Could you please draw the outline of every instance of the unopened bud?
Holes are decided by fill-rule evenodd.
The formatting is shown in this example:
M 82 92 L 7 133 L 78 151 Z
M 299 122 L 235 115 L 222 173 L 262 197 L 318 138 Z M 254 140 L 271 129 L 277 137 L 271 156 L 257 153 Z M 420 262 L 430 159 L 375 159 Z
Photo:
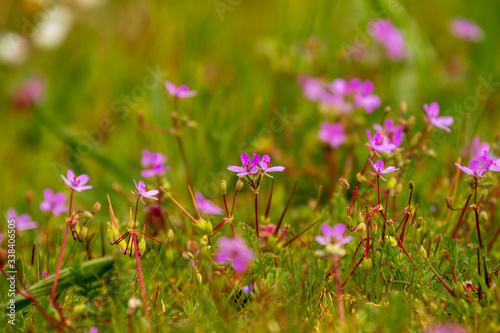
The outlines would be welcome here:
M 357 173 L 357 181 L 362 182 L 366 182 L 366 180 L 367 180 L 365 176 L 360 173 Z
M 461 296 L 463 294 L 464 290 L 464 288 L 462 284 L 460 283 L 455 283 L 454 286 L 454 290 L 457 295 L 457 296 Z
M 195 259 L 194 255 L 190 252 L 187 252 L 188 257 L 192 260 L 196 260 Z
M 240 179 L 239 179 L 236 184 L 236 191 L 241 191 L 244 186 L 243 180 L 242 182 Z
M 83 313 L 86 309 L 86 305 L 84 304 L 78 304 L 73 307 L 73 313 Z
M 407 110 L 407 104 L 404 100 L 400 102 L 400 111 L 402 114 L 406 114 Z
M 452 201 L 450 197 L 447 197 L 446 200 L 446 204 L 449 209 L 453 209 L 453 206 Z
M 202 281 L 202 277 L 200 273 L 199 272 L 195 272 L 197 273 L 195 274 L 198 282 L 201 284 L 203 280 Z
M 420 251 L 424 257 L 427 257 L 427 252 L 423 246 L 422 244 L 420 247 Z
M 488 191 L 489 190 L 485 189 L 481 192 L 480 200 L 484 200 L 487 196 L 488 195 Z
M 146 242 L 144 238 L 142 238 L 139 242 L 138 246 L 139 254 L 142 255 L 143 255 L 146 249 Z
M 87 226 L 83 226 L 81 229 L 80 234 L 79 232 L 80 239 L 82 239 L 86 238 L 87 234 L 88 234 L 88 230 Z
M 221 183 L 221 193 L 225 195 L 227 192 L 227 184 L 225 180 L 222 180 Z
M 395 234 L 395 228 L 393 222 L 392 224 L 392 220 L 388 220 L 388 222 L 390 221 L 388 228 L 387 226 L 387 231 L 390 236 L 394 236 Z
M 360 235 L 362 238 L 363 239 L 367 238 L 367 229 L 365 223 L 360 223 L 356 228 L 356 230 Z
M 111 228 L 108 223 L 107 233 L 107 237 L 110 243 L 114 242 L 115 240 L 113 236 L 113 232 Z
M 434 159 L 438 158 L 437 157 L 437 156 L 436 152 L 432 149 L 428 149 L 427 152 L 428 156 Z
M 169 229 L 167 233 L 167 238 L 169 242 L 173 239 L 174 235 L 174 231 L 171 229 Z
M 349 189 L 350 187 L 350 185 L 346 179 L 342 178 L 340 178 L 339 181 L 345 189 Z
M 418 219 L 416 225 L 418 230 L 419 229 L 422 227 L 423 223 L 423 217 L 420 216 Z
M 84 211 L 83 214 L 84 217 L 88 219 L 93 219 L 93 215 L 92 213 L 88 211 Z
M 361 212 L 360 211 L 357 215 L 358 222 L 360 223 L 364 223 L 365 221 L 365 217 L 363 213 Z
M 98 212 L 99 212 L 101 208 L 101 204 L 99 202 L 95 202 L 92 208 L 92 214 L 94 215 Z
M 415 186 L 414 187 L 414 183 L 415 182 L 411 181 L 409 183 L 409 188 L 410 190 L 414 190 Z
M 486 212 L 484 211 L 482 211 L 481 214 L 481 219 L 484 221 L 488 221 L 488 216 Z
M 353 220 L 351 216 L 352 215 L 348 215 L 346 221 L 347 226 L 349 229 L 352 228 L 353 224 Z
M 78 225 L 75 225 L 74 227 L 74 231 L 75 231 L 77 235 L 80 235 L 81 229 Z
M 144 123 L 144 113 L 142 111 L 138 111 L 137 115 L 137 119 L 140 126 L 141 124 L 141 127 Z
M 123 253 L 126 253 L 127 245 L 127 241 L 125 240 L 123 240 L 119 242 L 118 245 L 120 249 Z

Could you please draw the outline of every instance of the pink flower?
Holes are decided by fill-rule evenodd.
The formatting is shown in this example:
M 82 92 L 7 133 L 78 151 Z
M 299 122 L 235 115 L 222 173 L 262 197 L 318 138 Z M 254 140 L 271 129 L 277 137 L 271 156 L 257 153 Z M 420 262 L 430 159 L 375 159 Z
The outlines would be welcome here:
M 431 124 L 448 132 L 452 132 L 449 128 L 453 123 L 453 118 L 450 116 L 439 117 L 439 106 L 437 102 L 432 102 L 430 105 L 424 104 L 424 109 L 427 113 L 430 124 Z
M 50 273 L 46 272 L 42 272 L 43 279 L 48 278 L 51 276 Z
M 15 228 L 20 231 L 25 230 L 38 228 L 38 223 L 34 221 L 31 221 L 31 217 L 27 214 L 18 215 L 15 209 L 11 208 L 7 211 L 7 219 L 10 220 L 14 220 L 15 222 Z
M 471 160 L 469 166 L 469 167 L 462 166 L 457 163 L 454 164 L 459 168 L 459 169 L 468 174 L 474 177 L 478 178 L 482 178 L 485 172 L 487 171 L 491 164 L 487 161 L 483 160 Z
M 384 127 L 378 124 L 376 124 L 372 127 L 377 131 L 379 132 L 383 135 L 389 138 L 390 142 L 397 146 L 398 147 L 400 146 L 403 140 L 403 136 L 402 131 L 403 127 L 401 125 L 396 127 L 394 126 L 394 122 L 390 119 L 386 119 L 384 123 Z
M 253 289 L 253 284 L 250 284 L 247 286 L 242 287 L 242 292 L 247 294 L 251 294 L 251 293 Z
M 270 164 L 270 158 L 268 154 L 264 155 L 262 159 L 259 163 L 260 169 L 262 174 L 266 174 L 270 172 L 283 172 L 285 168 L 286 167 L 280 166 L 272 166 L 271 162 Z
M 372 21 L 370 24 L 370 35 L 374 38 L 385 48 L 388 58 L 393 61 L 397 61 L 406 58 L 407 52 L 402 32 L 394 26 L 391 20 L 387 19 L 382 19 L 380 20 Z
M 142 151 L 142 154 L 141 165 L 146 168 L 151 168 L 157 165 L 166 163 L 167 159 L 164 155 L 159 152 L 154 152 L 152 153 L 148 150 L 146 149 Z
M 484 34 L 482 29 L 473 22 L 469 20 L 461 18 L 453 18 L 450 23 L 450 29 L 453 35 L 459 38 L 470 41 L 474 42 L 478 42 L 484 39 Z
M 318 101 L 320 98 L 324 90 L 323 84 L 323 80 L 319 78 L 314 77 L 304 74 L 303 74 L 298 77 L 298 83 L 302 86 L 302 90 L 304 95 L 308 100 L 313 101 Z
M 365 109 L 365 110 L 368 114 L 372 114 L 374 110 L 380 107 L 381 106 L 381 102 L 380 98 L 376 95 L 372 94 L 368 95 L 359 95 L 355 96 L 354 103 L 356 107 L 361 107 Z
M 254 154 L 254 157 L 251 161 L 249 157 L 246 153 L 244 153 L 240 156 L 243 165 L 242 167 L 236 166 L 229 166 L 227 169 L 234 172 L 238 172 L 237 176 L 242 177 L 249 174 L 254 174 L 258 172 L 259 170 L 257 166 L 259 164 L 260 160 L 260 155 L 258 154 Z
M 67 170 L 67 178 L 62 175 L 61 176 L 62 178 L 66 184 L 68 186 L 75 191 L 76 191 L 80 192 L 84 190 L 90 189 L 93 187 L 90 185 L 85 186 L 89 179 L 89 176 L 85 174 L 79 175 L 81 176 L 75 177 L 75 173 L 71 170 Z
M 136 181 L 134 178 L 134 182 L 138 192 L 133 192 L 131 193 L 137 194 L 140 198 L 143 197 L 157 200 L 159 199 L 154 196 L 160 192 L 157 190 L 152 190 L 148 191 L 143 181 L 141 180 L 138 185 Z
M 43 193 L 44 197 L 44 201 L 40 205 L 40 209 L 42 212 L 46 212 L 50 211 L 54 216 L 57 216 L 66 211 L 67 211 L 67 207 L 65 204 L 66 198 L 63 192 L 59 192 L 55 194 L 50 188 L 46 188 Z
M 182 98 L 180 99 L 189 98 L 195 96 L 198 92 L 191 90 L 190 91 L 188 86 L 186 85 L 177 86 L 169 81 L 165 81 L 165 86 L 167 90 L 170 94 L 171 95 L 176 98 Z
M 324 122 L 321 124 L 321 128 L 318 134 L 318 138 L 322 141 L 328 144 L 333 148 L 337 148 L 343 144 L 347 139 L 347 137 L 344 132 L 343 127 L 340 123 L 332 123 Z
M 397 148 L 397 147 L 398 146 L 391 142 L 391 140 L 387 137 L 378 132 L 372 138 L 370 130 L 366 130 L 367 135 L 368 137 L 369 143 L 368 147 L 376 151 L 388 153 L 390 153 Z
M 221 263 L 221 264 L 231 262 L 233 268 L 237 273 L 241 273 L 246 271 L 249 263 L 253 260 L 254 256 L 254 252 L 248 248 L 243 238 L 237 237 L 233 238 L 221 237 L 218 242 L 218 251 L 214 258 L 216 262 Z
M 210 214 L 221 215 L 225 212 L 224 211 L 223 209 L 217 206 L 211 201 L 207 199 L 206 200 L 200 192 L 196 192 L 195 195 L 197 206 L 200 212 L 204 213 L 205 214 Z
M 43 98 L 44 92 L 44 81 L 39 77 L 34 76 L 27 79 L 19 89 L 13 92 L 12 97 L 12 102 L 15 107 L 19 109 L 28 109 L 35 104 L 41 102 Z
M 376 172 L 369 172 L 371 176 L 372 175 L 376 175 L 381 176 L 380 178 L 385 181 L 387 181 L 380 175 L 387 173 L 393 172 L 399 170 L 399 168 L 396 168 L 392 166 L 390 166 L 384 169 L 384 162 L 381 160 L 377 160 L 375 164 L 373 163 L 371 159 L 369 159 L 370 162 L 375 171 Z
M 340 246 L 348 243 L 352 240 L 352 236 L 345 236 L 346 229 L 346 225 L 341 223 L 342 224 L 336 224 L 333 228 L 328 224 L 321 224 L 321 228 L 323 235 L 319 235 L 315 236 L 315 240 L 320 244 L 325 245 L 333 245 Z

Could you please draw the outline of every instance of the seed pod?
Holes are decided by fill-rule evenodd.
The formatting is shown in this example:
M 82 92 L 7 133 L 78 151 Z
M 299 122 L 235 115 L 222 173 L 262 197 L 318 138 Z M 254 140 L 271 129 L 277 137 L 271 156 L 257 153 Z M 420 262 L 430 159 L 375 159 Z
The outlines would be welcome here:
M 139 242 L 138 246 L 139 254 L 142 255 L 145 253 L 146 247 L 146 242 L 144 238 L 142 238 Z
M 171 229 L 169 229 L 167 233 L 167 238 L 169 242 L 173 239 L 174 235 L 174 231 Z
M 83 214 L 84 217 L 88 219 L 93 219 L 93 214 L 89 211 L 84 211 Z
M 372 260 L 369 258 L 364 258 L 362 264 L 363 269 L 367 270 L 371 270 L 373 266 Z
M 410 181 L 409 184 L 409 188 L 410 190 L 414 190 L 415 186 L 413 181 Z
M 401 101 L 400 104 L 400 111 L 403 115 L 404 114 L 407 112 L 407 103 L 405 101 Z
M 346 179 L 342 178 L 340 178 L 339 181 L 345 189 L 349 189 L 350 187 L 350 185 Z
M 484 211 L 482 211 L 481 214 L 481 219 L 484 221 L 488 221 L 488 216 L 486 212 Z
M 99 202 L 95 202 L 92 208 L 92 214 L 94 215 L 98 212 L 99 212 L 101 208 L 101 204 Z
M 450 197 L 447 197 L 446 200 L 446 204 L 449 209 L 453 209 L 453 206 L 452 201 Z
M 225 180 L 222 180 L 221 183 L 221 193 L 225 195 L 227 191 L 227 184 Z
M 79 234 L 81 240 L 82 239 L 83 241 L 84 237 L 85 239 L 88 233 L 88 228 L 85 226 L 83 226 Z
M 237 183 L 236 184 L 236 191 L 241 191 L 244 186 L 243 180 L 242 182 L 241 179 L 238 179 Z

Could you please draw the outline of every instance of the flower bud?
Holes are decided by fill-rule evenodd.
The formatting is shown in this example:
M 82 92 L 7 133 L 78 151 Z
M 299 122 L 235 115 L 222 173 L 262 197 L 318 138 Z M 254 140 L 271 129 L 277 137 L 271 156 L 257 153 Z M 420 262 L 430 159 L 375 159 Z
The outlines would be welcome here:
M 99 202 L 95 202 L 92 208 L 92 214 L 94 215 L 98 212 L 99 212 L 101 208 L 101 204 Z
M 363 239 L 367 238 L 368 235 L 367 230 L 365 223 L 360 223 L 356 228 L 356 230 L 360 235 L 362 238 Z
M 125 240 L 123 240 L 119 242 L 118 245 L 121 251 L 121 252 L 126 253 L 127 245 L 127 241 Z
M 361 182 L 365 182 L 367 180 L 365 176 L 360 173 L 357 173 L 357 181 Z
M 446 204 L 449 209 L 453 209 L 453 206 L 452 201 L 450 197 L 447 197 L 446 200 Z
M 401 183 L 397 185 L 394 191 L 391 191 L 391 197 L 395 198 L 395 197 L 399 195 L 399 194 L 402 190 L 402 185 Z
M 486 212 L 484 211 L 482 211 L 481 214 L 481 219 L 486 222 L 487 220 L 488 222 L 488 216 Z
M 352 215 L 348 215 L 346 219 L 346 224 L 347 228 L 351 229 L 353 225 L 353 220 L 351 216 Z
M 241 179 L 238 179 L 237 183 L 236 184 L 236 191 L 241 191 L 244 186 L 243 180 L 242 182 Z
M 188 256 L 191 260 L 195 260 L 195 259 L 194 255 L 190 252 L 188 250 L 187 254 Z
M 423 246 L 422 244 L 420 247 L 420 251 L 424 257 L 427 257 L 427 252 Z
M 143 255 L 146 249 L 146 242 L 144 238 L 144 236 L 139 242 L 138 246 L 139 254 L 142 255 Z
M 388 220 L 388 222 L 391 221 L 391 222 L 387 228 L 387 232 L 390 236 L 394 236 L 395 234 L 395 228 L 392 222 L 392 220 Z
M 464 290 L 464 288 L 462 284 L 460 283 L 455 283 L 454 286 L 454 292 L 458 295 L 456 296 L 461 296 L 463 294 Z
M 113 239 L 116 240 L 120 238 L 118 230 L 113 226 L 112 225 L 112 229 Z
M 362 262 L 362 265 L 363 269 L 367 270 L 371 270 L 373 266 L 372 260 L 369 258 L 364 258 Z
M 358 222 L 360 223 L 364 223 L 365 221 L 365 217 L 363 213 L 361 212 L 360 211 L 357 215 Z
M 83 214 L 83 216 L 87 219 L 93 219 L 93 215 L 92 213 L 88 211 L 84 211 Z
M 167 233 L 167 239 L 169 242 L 172 241 L 172 240 L 174 236 L 174 231 L 171 229 L 169 229 Z
M 415 182 L 411 181 L 409 183 L 409 188 L 410 190 L 414 190 L 415 186 L 414 187 L 414 183 Z
M 195 271 L 195 275 L 198 282 L 199 283 L 201 284 L 203 280 L 201 275 L 196 269 Z
M 407 110 L 407 104 L 404 100 L 400 102 L 400 111 L 402 114 L 406 114 Z
M 388 190 L 389 188 L 392 192 L 396 187 L 397 185 L 397 181 L 396 177 L 391 177 L 388 182 Z
M 416 117 L 412 115 L 413 116 L 410 116 L 407 122 L 408 126 L 411 127 L 415 124 L 416 120 Z
M 481 201 L 485 199 L 486 198 L 488 194 L 488 190 L 486 189 L 484 189 L 481 193 L 480 199 Z
M 83 226 L 81 229 L 80 234 L 79 232 L 80 239 L 82 239 L 83 241 L 84 237 L 85 239 L 88 233 L 88 230 L 87 226 Z
M 349 189 L 350 188 L 350 184 L 348 183 L 346 179 L 342 178 L 340 178 L 339 181 L 345 189 Z
M 423 218 L 421 215 L 417 220 L 416 226 L 418 230 L 419 229 L 422 227 L 423 223 Z
M 222 180 L 221 183 L 221 192 L 224 196 L 227 192 L 227 184 L 225 180 Z
M 79 226 L 77 225 L 74 226 L 74 230 L 78 236 L 79 235 L 80 235 L 81 230 Z

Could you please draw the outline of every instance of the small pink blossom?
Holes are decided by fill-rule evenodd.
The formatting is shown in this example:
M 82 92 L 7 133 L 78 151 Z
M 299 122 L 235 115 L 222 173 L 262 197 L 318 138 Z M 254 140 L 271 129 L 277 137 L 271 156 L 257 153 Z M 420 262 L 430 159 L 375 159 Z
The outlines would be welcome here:
M 380 20 L 372 21 L 370 24 L 370 32 L 371 36 L 377 40 L 385 49 L 388 57 L 391 61 L 398 61 L 403 59 L 407 57 L 407 52 L 402 32 L 394 26 L 391 20 L 387 19 L 382 19 Z
M 177 86 L 169 81 L 165 81 L 165 86 L 167 90 L 173 97 L 182 99 L 187 98 L 194 97 L 197 93 L 197 92 L 193 90 L 189 90 L 189 87 L 186 85 Z
M 151 153 L 149 150 L 145 149 L 142 152 L 142 154 L 141 165 L 145 168 L 151 168 L 157 165 L 166 163 L 167 159 L 163 154 L 159 152 L 155 152 Z
M 461 39 L 462 39 L 474 42 L 478 42 L 484 39 L 484 33 L 482 29 L 473 22 L 469 20 L 461 18 L 453 18 L 450 23 L 450 29 L 453 35 Z
M 378 132 L 372 138 L 370 130 L 366 130 L 366 131 L 368 138 L 369 143 L 368 147 L 376 151 L 388 153 L 390 153 L 397 148 L 397 147 L 398 146 L 391 142 L 391 140 L 387 137 Z
M 158 190 L 150 190 L 148 191 L 143 181 L 141 180 L 138 185 L 136 181 L 134 178 L 134 182 L 138 192 L 131 192 L 135 194 L 136 194 L 141 198 L 143 197 L 152 199 L 157 200 L 159 199 L 155 197 L 159 192 Z
M 254 259 L 254 252 L 248 248 L 243 238 L 237 237 L 233 238 L 221 237 L 218 242 L 218 250 L 215 256 L 215 261 L 222 264 L 230 262 L 234 270 L 238 273 L 242 273 L 246 271 L 250 262 Z
M 39 77 L 34 76 L 27 79 L 18 90 L 14 91 L 12 95 L 12 102 L 15 107 L 19 109 L 28 109 L 32 106 L 42 101 L 44 93 L 44 80 Z
M 469 166 L 469 167 L 462 166 L 457 163 L 455 163 L 455 164 L 459 169 L 468 174 L 474 177 L 478 178 L 482 178 L 485 172 L 487 171 L 491 164 L 487 161 L 481 160 L 471 160 Z
M 242 292 L 247 294 L 251 294 L 251 293 L 253 289 L 253 284 L 250 284 L 247 286 L 242 287 Z
M 306 98 L 311 101 L 318 101 L 320 98 L 324 90 L 323 80 L 319 78 L 314 77 L 304 74 L 303 74 L 298 77 L 298 81 L 299 85 L 301 85 L 303 93 Z
M 436 127 L 440 128 L 448 132 L 452 132 L 451 131 L 449 127 L 453 124 L 453 118 L 450 116 L 439 116 L 439 106 L 437 102 L 433 102 L 429 105 L 424 103 L 424 109 L 428 115 L 429 123 Z
M 40 210 L 43 212 L 51 212 L 54 216 L 58 216 L 64 212 L 68 209 L 65 203 L 66 197 L 63 192 L 54 193 L 50 188 L 46 188 L 43 193 L 44 201 L 40 205 Z
M 337 148 L 343 144 L 347 139 L 347 137 L 344 132 L 343 126 L 339 123 L 332 123 L 324 122 L 321 124 L 321 128 L 318 134 L 318 138 L 322 141 L 328 144 L 333 148 Z
M 246 175 L 258 173 L 259 169 L 257 166 L 259 164 L 260 160 L 260 155 L 258 154 L 254 154 L 254 157 L 251 161 L 249 157 L 246 153 L 243 153 L 240 158 L 243 165 L 242 167 L 236 166 L 229 166 L 227 169 L 234 172 L 238 172 L 237 176 L 242 177 Z
M 264 155 L 262 159 L 259 163 L 260 169 L 262 174 L 266 174 L 270 172 L 283 172 L 285 169 L 285 167 L 281 166 L 272 166 L 271 162 L 270 164 L 270 158 L 268 154 Z
M 376 163 L 372 163 L 374 162 L 370 159 L 368 159 L 370 162 L 375 171 L 376 172 L 369 171 L 369 174 L 372 175 L 379 175 L 382 180 L 387 181 L 381 175 L 386 173 L 390 173 L 399 170 L 399 168 L 396 168 L 392 166 L 390 166 L 384 169 L 384 162 L 381 160 L 377 160 Z
M 38 223 L 34 221 L 32 221 L 31 217 L 27 214 L 18 215 L 15 209 L 11 208 L 7 211 L 7 219 L 10 220 L 14 220 L 15 222 L 15 228 L 20 231 L 38 228 Z
M 400 146 L 403 140 L 403 134 L 402 132 L 403 128 L 400 124 L 400 126 L 395 126 L 393 121 L 390 119 L 386 119 L 384 122 L 384 126 L 377 124 L 374 125 L 373 128 L 384 136 L 388 137 L 390 142 L 398 147 Z
M 61 176 L 64 181 L 66 184 L 68 186 L 75 191 L 76 191 L 80 192 L 84 190 L 90 189 L 93 187 L 90 185 L 85 185 L 88 181 L 89 180 L 89 176 L 85 174 L 80 175 L 77 178 L 72 170 L 68 170 L 67 173 L 67 178 L 62 175 Z
M 223 209 L 217 206 L 211 201 L 207 199 L 206 200 L 200 192 L 196 192 L 195 195 L 197 206 L 200 212 L 204 213 L 205 214 L 210 214 L 221 215 L 225 212 L 224 211 Z
M 320 244 L 325 245 L 333 245 L 340 246 L 348 243 L 352 240 L 352 236 L 345 236 L 346 229 L 346 225 L 341 223 L 336 225 L 332 228 L 330 225 L 325 223 L 321 225 L 321 228 L 323 235 L 318 235 L 313 238 Z

